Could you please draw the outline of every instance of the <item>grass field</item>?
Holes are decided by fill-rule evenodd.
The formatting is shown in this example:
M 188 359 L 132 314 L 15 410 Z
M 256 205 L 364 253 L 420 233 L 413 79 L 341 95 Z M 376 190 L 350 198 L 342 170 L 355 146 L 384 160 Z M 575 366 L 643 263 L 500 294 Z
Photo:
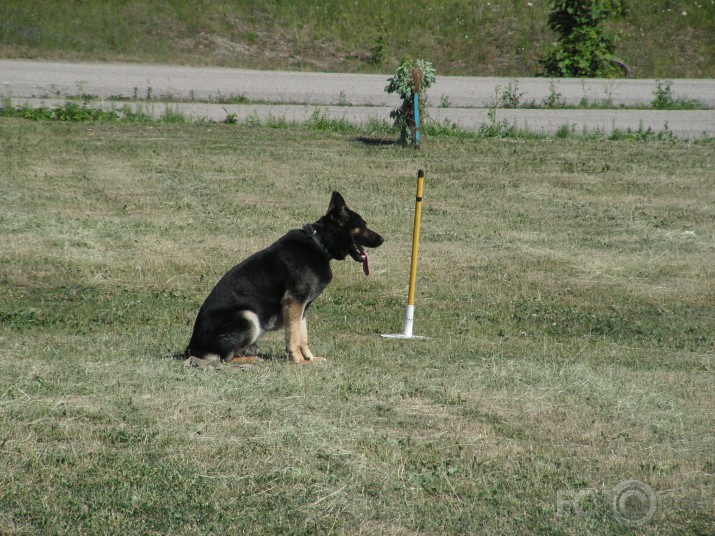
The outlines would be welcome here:
M 653 534 L 711 534 L 715 521 L 715 282 L 715 148 L 711 142 L 683 142 L 429 137 L 420 153 L 356 133 L 212 124 L 57 123 L 3 117 L 0 125 L 0 534 Z M 184 350 L 197 309 L 217 279 L 240 258 L 322 215 L 334 188 L 387 240 L 372 256 L 374 274 L 365 278 L 357 262 L 334 263 L 335 281 L 310 309 L 312 348 L 330 360 L 326 366 L 298 367 L 284 362 L 281 333 L 267 336 L 261 350 L 272 362 L 247 371 L 204 371 L 186 368 L 173 355 Z M 407 283 L 416 170 L 427 170 L 415 332 L 431 338 L 425 341 L 385 341 L 378 334 L 401 331 Z M 651 487 L 657 499 L 635 495 L 614 509 L 613 491 L 631 479 Z M 648 521 L 634 529 L 623 520 Z
M 432 62 L 440 75 L 533 76 L 541 70 L 539 60 L 557 37 L 546 27 L 550 1 L 541 0 L 424 0 L 415 3 L 402 0 L 290 0 L 203 0 L 190 3 L 182 0 L 110 2 L 106 0 L 58 1 L 49 10 L 46 0 L 4 0 L 0 6 L 0 57 L 57 59 L 79 61 L 132 61 L 256 68 L 351 72 L 393 72 L 404 56 L 422 57 Z M 625 2 L 628 8 L 625 17 L 610 24 L 610 31 L 617 36 L 616 53 L 634 69 L 636 78 L 690 78 L 715 77 L 715 0 L 659 0 Z

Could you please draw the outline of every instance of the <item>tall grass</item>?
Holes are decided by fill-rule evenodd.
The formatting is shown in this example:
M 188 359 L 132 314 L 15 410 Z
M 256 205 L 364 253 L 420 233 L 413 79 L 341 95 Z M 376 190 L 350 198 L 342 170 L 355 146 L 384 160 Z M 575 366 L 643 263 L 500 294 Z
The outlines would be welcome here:
M 547 28 L 548 2 L 464 0 L 408 2 L 397 0 L 362 0 L 358 2 L 297 0 L 290 2 L 244 0 L 229 2 L 221 0 L 148 2 L 135 0 L 118 3 L 99 0 L 60 3 L 51 11 L 41 0 L 6 0 L 0 7 L 0 55 L 7 57 L 45 57 L 61 59 L 138 61 L 222 65 L 235 67 L 303 69 L 307 70 L 391 72 L 404 56 L 430 59 L 440 74 L 531 76 L 540 71 L 538 60 L 555 37 Z M 635 69 L 636 76 L 657 78 L 706 77 L 715 74 L 715 45 L 711 37 L 715 16 L 715 6 L 711 1 L 685 0 L 678 2 L 631 2 L 626 17 L 613 28 L 619 35 L 616 53 Z M 669 43 L 664 54 L 663 43 Z
M 0 533 L 355 534 L 475 533 L 524 534 L 633 534 L 614 515 L 605 493 L 627 479 L 646 482 L 658 496 L 657 513 L 637 532 L 708 534 L 713 524 L 713 302 L 713 144 L 582 140 L 431 138 L 421 153 L 335 130 L 281 129 L 215 124 L 59 123 L 0 118 L 0 387 Z M 373 256 L 373 274 L 367 279 L 356 262 L 334 263 L 335 281 L 310 309 L 313 350 L 329 359 L 327 367 L 294 367 L 284 361 L 280 334 L 267 335 L 261 350 L 272 362 L 247 372 L 189 370 L 171 356 L 184 349 L 196 310 L 214 283 L 233 263 L 323 213 L 334 188 L 387 239 Z M 431 338 L 420 342 L 384 341 L 378 334 L 400 331 L 406 290 L 415 175 L 420 166 L 427 170 L 415 332 Z M 559 491 L 589 492 L 597 503 L 558 512 Z

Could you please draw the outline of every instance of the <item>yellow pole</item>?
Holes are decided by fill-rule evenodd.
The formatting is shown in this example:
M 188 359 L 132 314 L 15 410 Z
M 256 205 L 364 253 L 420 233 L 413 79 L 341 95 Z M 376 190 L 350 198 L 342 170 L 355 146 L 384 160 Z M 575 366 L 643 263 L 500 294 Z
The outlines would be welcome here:
M 412 253 L 407 307 L 406 308 L 404 330 L 402 334 L 386 334 L 382 335 L 383 338 L 398 339 L 425 339 L 426 337 L 413 335 L 415 293 L 420 231 L 423 192 L 424 184 L 424 171 L 419 169 L 418 176 L 415 213 L 414 220 Z
M 424 172 L 421 168 L 418 172 L 418 176 L 415 211 L 414 219 L 412 252 L 409 285 L 407 306 L 414 306 L 415 302 L 415 297 L 416 279 L 418 259 L 421 220 L 422 204 L 424 184 Z

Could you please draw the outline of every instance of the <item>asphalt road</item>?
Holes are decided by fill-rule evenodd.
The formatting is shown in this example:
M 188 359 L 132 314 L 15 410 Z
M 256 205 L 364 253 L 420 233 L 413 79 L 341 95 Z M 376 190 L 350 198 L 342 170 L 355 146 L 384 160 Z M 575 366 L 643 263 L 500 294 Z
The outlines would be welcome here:
M 310 117 L 319 105 L 321 114 L 362 124 L 371 119 L 387 120 L 390 110 L 398 104 L 398 97 L 384 93 L 389 75 L 378 75 L 256 71 L 210 67 L 205 68 L 157 65 L 96 63 L 66 63 L 34 61 L 0 60 L 0 97 L 11 97 L 14 104 L 51 105 L 58 99 L 88 95 L 100 98 L 91 104 L 105 107 L 118 106 L 111 98 L 150 100 L 151 104 L 142 104 L 144 110 L 159 116 L 167 110 L 163 100 L 189 117 L 222 120 L 229 114 L 235 114 L 239 120 L 251 117 L 303 121 Z M 565 104 L 577 104 L 584 99 L 592 103 L 607 100 L 613 105 L 648 105 L 654 98 L 657 80 L 632 80 L 456 77 L 438 76 L 437 81 L 428 92 L 431 118 L 438 121 L 448 120 L 467 130 L 475 130 L 488 121 L 487 108 L 494 100 L 496 88 L 517 94 L 521 103 L 540 103 L 557 93 Z M 657 132 L 667 128 L 678 136 L 699 137 L 705 132 L 715 135 L 715 110 L 671 111 L 608 109 L 513 109 L 499 109 L 496 118 L 535 132 L 553 132 L 564 125 L 569 125 L 576 131 L 651 128 Z M 673 96 L 697 100 L 715 108 L 715 79 L 679 79 L 672 81 L 671 89 Z M 239 96 L 246 98 L 251 104 L 226 104 Z M 200 103 L 207 100 L 220 101 L 214 104 Z

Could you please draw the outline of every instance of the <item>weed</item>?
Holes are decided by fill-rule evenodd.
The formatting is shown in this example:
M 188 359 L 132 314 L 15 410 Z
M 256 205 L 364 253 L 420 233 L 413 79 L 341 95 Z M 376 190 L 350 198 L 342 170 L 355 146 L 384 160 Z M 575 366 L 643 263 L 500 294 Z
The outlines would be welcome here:
M 149 87 L 145 98 L 138 97 L 138 89 L 134 88 L 131 96 L 127 97 L 120 95 L 113 95 L 109 97 L 108 101 L 119 102 L 149 102 L 174 103 L 189 102 L 187 103 L 201 102 L 219 104 L 245 104 L 251 102 L 244 94 L 238 94 L 222 95 L 220 92 L 214 96 L 210 95 L 204 98 L 197 97 L 195 91 L 191 90 L 187 97 L 179 97 L 171 93 L 159 95 L 155 95 Z M 65 96 L 68 98 L 74 98 L 71 96 Z
M 215 97 L 211 97 L 206 101 L 210 103 L 225 104 L 246 104 L 250 102 L 250 101 L 245 95 L 241 94 L 221 95 L 220 93 Z M 196 102 L 199 100 L 194 97 L 190 98 L 189 102 Z
M 483 137 L 492 138 L 505 138 L 514 137 L 518 134 L 515 125 L 510 125 L 507 119 L 497 120 L 497 112 L 500 106 L 504 101 L 503 93 L 500 85 L 495 85 L 495 97 L 490 104 L 487 113 L 489 122 L 481 125 L 478 130 L 478 135 Z
M 490 138 L 512 138 L 517 136 L 517 131 L 516 126 L 511 124 L 505 119 L 498 121 L 497 118 L 496 108 L 493 108 L 488 111 L 489 123 L 481 124 L 478 130 L 479 136 Z
M 667 122 L 666 122 L 662 131 L 655 131 L 650 127 L 644 129 L 642 122 L 636 130 L 629 128 L 624 131 L 615 128 L 608 139 L 612 140 L 624 140 L 644 142 L 661 141 L 668 141 L 672 142 L 676 140 L 675 135 L 669 130 Z
M 651 104 L 652 109 L 665 110 L 694 110 L 708 108 L 696 99 L 688 99 L 680 97 L 675 98 L 671 92 L 672 81 L 668 80 L 657 80 L 656 88 L 653 93 L 654 98 Z
M 326 112 L 318 107 L 316 107 L 311 116 L 305 123 L 305 127 L 311 130 L 345 132 L 353 132 L 357 129 L 345 119 L 332 119 L 328 117 Z
M 155 122 L 153 116 L 145 112 L 143 106 L 139 105 L 133 106 L 126 105 L 120 109 L 121 117 L 124 120 L 128 122 L 149 123 Z
M 2 109 L 0 109 L 0 116 L 5 117 L 20 117 L 25 119 L 36 120 L 63 121 L 79 122 L 88 121 L 111 121 L 116 120 L 120 117 L 114 110 L 108 111 L 90 107 L 86 104 L 80 105 L 73 103 L 68 103 L 53 108 L 41 107 L 36 108 L 24 107 L 14 107 L 10 98 L 4 100 Z
M 546 108 L 555 109 L 564 107 L 563 95 L 556 91 L 556 87 L 554 81 L 552 80 L 549 86 L 549 95 L 544 99 L 543 104 Z
M 521 105 L 521 99 L 525 93 L 519 91 L 518 82 L 517 80 L 511 80 L 500 94 L 499 99 L 499 107 L 509 109 L 519 108 Z
M 372 119 L 368 120 L 368 121 L 364 128 L 365 134 L 394 134 L 395 131 L 394 126 L 391 125 L 385 120 Z
M 230 113 L 224 109 L 227 113 L 226 118 L 223 123 L 230 124 L 237 124 L 238 122 L 238 115 L 235 113 Z
M 261 121 L 260 118 L 255 115 L 252 114 L 247 117 L 244 122 L 245 123 L 243 124 L 249 128 L 255 128 L 263 126 Z
M 558 139 L 566 139 L 575 136 L 575 126 L 571 124 L 563 124 L 556 130 L 555 137 Z
M 344 91 L 341 91 L 338 97 L 336 104 L 338 106 L 348 107 L 352 106 L 352 103 L 348 100 L 346 95 Z
M 167 104 L 165 107 L 164 112 L 160 118 L 160 120 L 166 123 L 183 124 L 190 122 L 190 119 L 177 108 L 171 106 Z
M 441 123 L 434 121 L 429 121 L 424 124 L 424 132 L 427 136 L 436 137 L 458 137 L 463 138 L 474 137 L 473 133 L 465 131 L 456 124 L 445 118 Z
M 655 109 L 667 109 L 671 107 L 674 102 L 671 90 L 672 81 L 664 81 L 658 80 L 656 89 L 654 91 L 655 98 L 651 103 L 651 107 Z

